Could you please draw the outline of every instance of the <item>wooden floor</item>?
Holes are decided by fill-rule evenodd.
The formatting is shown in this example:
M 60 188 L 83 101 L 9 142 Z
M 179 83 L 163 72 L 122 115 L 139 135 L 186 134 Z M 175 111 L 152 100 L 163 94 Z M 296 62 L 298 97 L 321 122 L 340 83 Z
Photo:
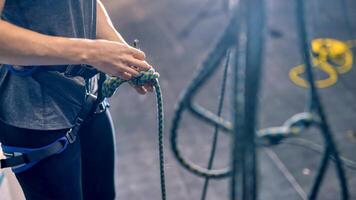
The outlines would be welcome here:
M 191 79 L 193 72 L 217 39 L 226 24 L 226 14 L 219 12 L 196 25 L 189 35 L 183 38 L 180 32 L 196 14 L 210 0 L 125 0 L 115 1 L 103 0 L 116 26 L 129 43 L 136 38 L 140 38 L 140 46 L 146 52 L 148 59 L 161 74 L 161 83 L 165 100 L 166 118 L 166 139 L 168 137 L 175 104 L 179 94 Z M 140 96 L 124 85 L 115 97 L 111 99 L 111 109 L 116 128 L 117 150 L 117 171 L 116 178 L 118 199 L 147 200 L 160 199 L 157 139 L 155 121 L 155 95 Z M 266 32 L 266 46 L 263 69 L 262 90 L 260 99 L 259 122 L 261 128 L 280 125 L 292 115 L 303 111 L 307 102 L 307 90 L 297 86 L 290 80 L 288 74 L 291 69 L 302 62 L 298 47 L 299 41 L 295 26 L 295 0 L 266 0 L 268 26 Z M 281 145 L 274 148 L 259 150 L 260 193 L 259 200 L 292 200 L 305 199 L 317 170 L 321 156 L 309 150 L 293 146 Z M 356 68 L 347 73 L 338 75 L 337 83 L 320 91 L 325 109 L 341 153 L 346 157 L 356 160 L 356 155 L 352 153 L 356 148 L 356 86 L 354 82 L 356 75 Z M 348 27 L 340 1 L 324 0 L 307 0 L 308 26 L 311 38 L 334 38 L 342 41 L 356 39 Z M 166 140 L 168 200 L 200 200 L 203 180 L 184 170 L 172 156 L 168 140 Z M 212 128 L 187 115 L 183 122 L 182 133 L 180 137 L 180 145 L 184 150 L 185 155 L 199 164 L 206 166 L 212 137 Z M 218 90 L 221 80 L 221 69 L 206 86 L 197 99 L 202 104 L 216 111 Z M 324 182 L 319 200 L 340 200 L 338 184 L 335 174 L 334 165 L 330 165 L 327 178 Z M 207 200 L 221 200 L 228 199 L 229 189 L 228 180 L 211 181 Z M 229 138 L 225 135 L 221 135 L 215 164 L 216 168 L 227 166 L 229 162 Z M 356 199 L 356 172 L 347 168 L 347 176 L 352 199 Z M 352 29 L 356 32 L 356 1 L 348 0 L 349 19 L 351 19 Z M 317 130 L 310 130 L 300 137 L 322 144 L 322 140 Z M 211 9 L 219 10 L 220 2 L 214 0 Z M 226 107 L 224 112 L 227 116 L 230 108 Z M 292 187 L 291 181 L 297 186 Z

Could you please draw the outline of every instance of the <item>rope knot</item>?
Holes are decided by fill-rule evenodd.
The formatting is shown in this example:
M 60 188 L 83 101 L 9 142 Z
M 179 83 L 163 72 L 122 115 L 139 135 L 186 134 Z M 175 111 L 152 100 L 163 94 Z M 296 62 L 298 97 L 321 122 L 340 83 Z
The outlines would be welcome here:
M 109 98 L 114 95 L 114 94 L 120 85 L 126 82 L 128 82 L 133 85 L 140 86 L 142 86 L 155 80 L 159 78 L 160 76 L 159 72 L 154 71 L 156 70 L 152 68 L 146 71 L 141 71 L 139 75 L 129 80 L 125 80 L 121 78 L 117 77 L 109 76 L 107 78 L 104 82 L 102 86 L 102 95 L 107 98 Z
M 133 78 L 130 81 L 129 79 L 129 83 L 134 84 L 132 85 L 142 86 L 160 77 L 160 75 L 159 73 L 155 71 L 156 70 L 152 68 L 147 71 L 142 71 L 138 76 Z

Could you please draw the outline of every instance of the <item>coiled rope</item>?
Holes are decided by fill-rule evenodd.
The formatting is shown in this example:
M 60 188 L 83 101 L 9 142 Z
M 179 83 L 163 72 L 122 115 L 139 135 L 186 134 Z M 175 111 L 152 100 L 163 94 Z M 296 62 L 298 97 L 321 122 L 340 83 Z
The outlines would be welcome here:
M 167 200 L 166 190 L 165 175 L 165 171 L 164 164 L 165 166 L 164 155 L 164 141 L 163 137 L 164 131 L 164 121 L 163 100 L 162 93 L 160 85 L 158 79 L 160 75 L 152 68 L 147 71 L 142 71 L 138 76 L 133 78 L 129 80 L 125 80 L 118 77 L 114 77 L 108 76 L 102 85 L 101 92 L 103 97 L 108 98 L 112 97 L 120 86 L 121 85 L 127 82 L 134 85 L 138 86 L 142 86 L 146 84 L 152 84 L 155 90 L 156 95 L 157 107 L 157 118 L 158 136 L 159 158 L 160 174 L 161 196 L 162 200 Z

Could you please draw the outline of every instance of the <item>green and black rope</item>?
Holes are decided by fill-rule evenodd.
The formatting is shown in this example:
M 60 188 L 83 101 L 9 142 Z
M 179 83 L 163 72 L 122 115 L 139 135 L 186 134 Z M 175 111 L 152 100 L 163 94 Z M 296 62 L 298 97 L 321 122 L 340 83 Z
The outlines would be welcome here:
M 129 80 L 125 80 L 118 77 L 107 76 L 105 81 L 103 83 L 101 89 L 101 93 L 103 97 L 108 98 L 112 97 L 120 86 L 121 85 L 126 82 L 137 86 L 142 86 L 148 84 L 152 84 L 155 90 L 156 95 L 157 107 L 158 144 L 159 150 L 160 179 L 161 189 L 161 196 L 162 200 L 167 200 L 166 190 L 165 175 L 165 171 L 164 164 L 165 166 L 164 155 L 164 119 L 163 100 L 161 88 L 158 79 L 160 75 L 152 68 L 147 71 L 142 71 L 138 76 L 133 78 Z

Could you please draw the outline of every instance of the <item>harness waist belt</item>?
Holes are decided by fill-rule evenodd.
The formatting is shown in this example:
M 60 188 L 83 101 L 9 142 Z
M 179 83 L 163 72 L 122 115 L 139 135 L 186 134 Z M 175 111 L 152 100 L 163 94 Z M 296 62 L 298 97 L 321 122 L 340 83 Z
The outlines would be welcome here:
M 38 148 L 30 148 L 14 147 L 10 146 L 2 145 L 3 152 L 7 158 L 0 160 L 0 168 L 6 168 L 11 167 L 14 172 L 17 173 L 22 172 L 28 169 L 34 165 L 38 162 L 48 157 L 62 153 L 66 149 L 69 144 L 73 144 L 76 140 L 79 129 L 81 125 L 91 112 L 96 102 L 96 98 L 94 95 L 88 94 L 86 98 L 82 108 L 76 120 L 75 124 L 72 128 L 67 131 L 66 135 L 62 137 L 56 141 L 46 146 Z

